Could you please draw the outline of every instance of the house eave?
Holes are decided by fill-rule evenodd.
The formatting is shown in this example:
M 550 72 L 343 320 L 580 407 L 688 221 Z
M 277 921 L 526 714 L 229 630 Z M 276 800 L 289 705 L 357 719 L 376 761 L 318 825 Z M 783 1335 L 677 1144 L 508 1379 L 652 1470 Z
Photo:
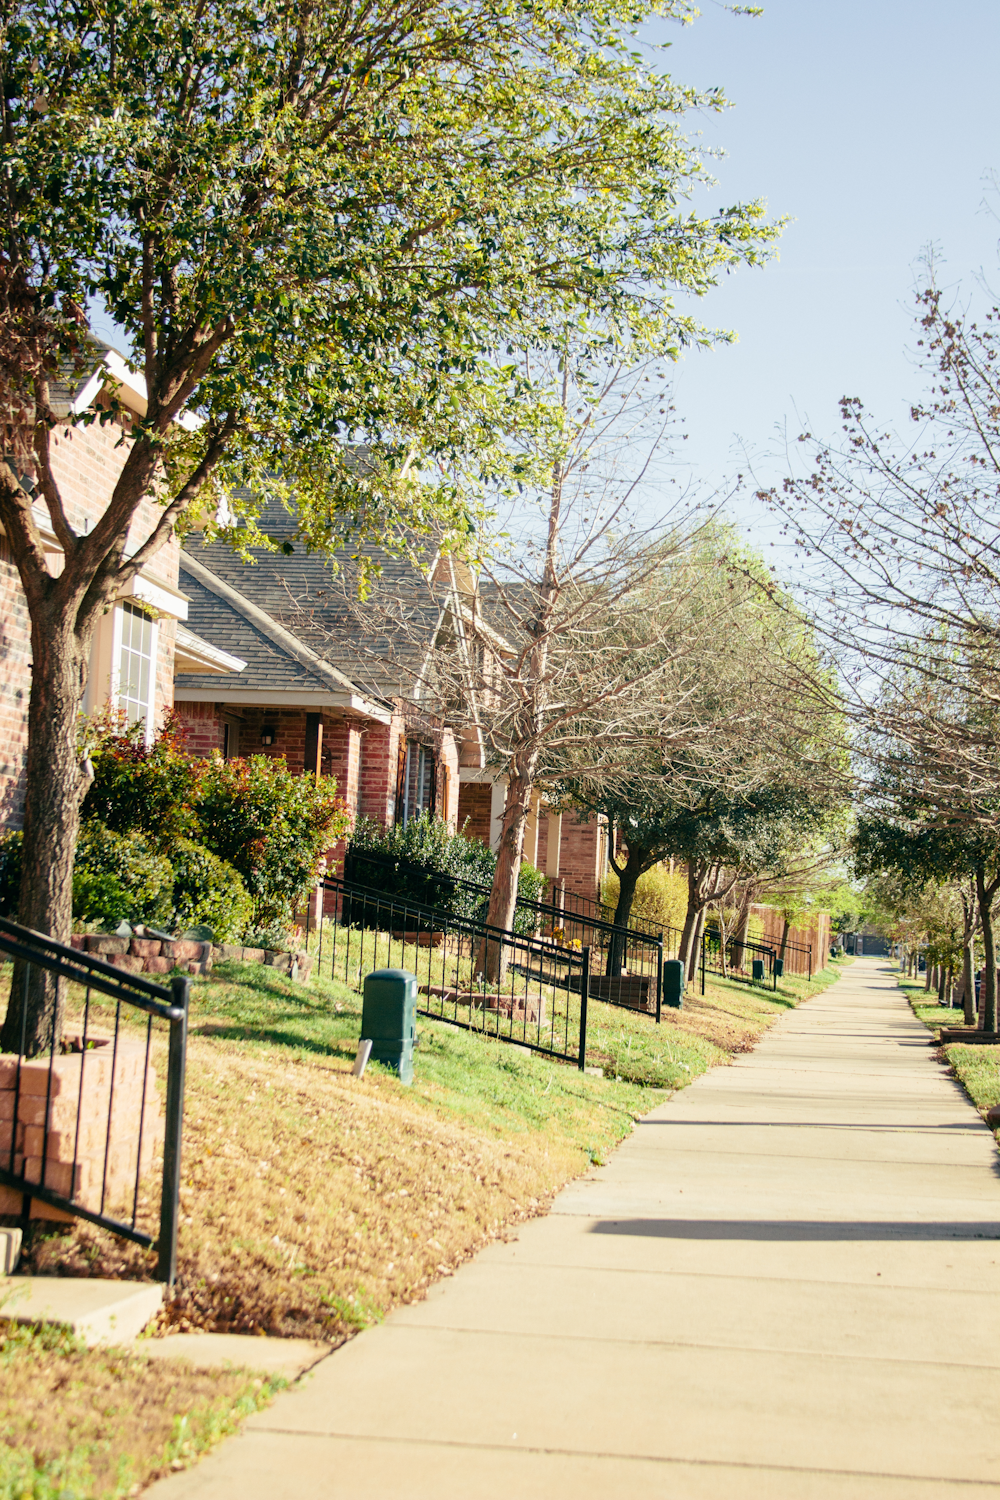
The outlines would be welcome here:
M 208 702 L 250 707 L 255 706 L 280 708 L 297 706 L 311 710 L 327 708 L 335 708 L 388 726 L 392 718 L 392 711 L 357 694 L 318 691 L 313 693 L 304 690 L 288 691 L 227 687 L 187 688 L 175 682 L 174 702 Z

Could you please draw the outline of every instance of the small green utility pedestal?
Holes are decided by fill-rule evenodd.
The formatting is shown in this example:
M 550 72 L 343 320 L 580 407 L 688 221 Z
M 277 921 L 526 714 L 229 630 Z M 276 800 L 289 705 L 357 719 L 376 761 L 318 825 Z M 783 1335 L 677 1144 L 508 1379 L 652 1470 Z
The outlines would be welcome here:
M 782 978 L 784 970 L 784 958 L 775 958 L 773 962 L 773 973 L 776 978 Z
M 369 974 L 364 980 L 361 1037 L 372 1041 L 371 1059 L 395 1070 L 402 1083 L 408 1085 L 414 1080 L 413 1051 L 415 1040 L 417 978 L 411 972 L 399 969 L 383 969 Z
M 673 1008 L 682 1008 L 683 996 L 685 985 L 685 966 L 683 961 L 679 959 L 668 959 L 663 962 L 663 1004 Z
M 764 961 L 761 959 L 752 959 L 752 982 L 757 983 L 763 982 L 764 976 Z

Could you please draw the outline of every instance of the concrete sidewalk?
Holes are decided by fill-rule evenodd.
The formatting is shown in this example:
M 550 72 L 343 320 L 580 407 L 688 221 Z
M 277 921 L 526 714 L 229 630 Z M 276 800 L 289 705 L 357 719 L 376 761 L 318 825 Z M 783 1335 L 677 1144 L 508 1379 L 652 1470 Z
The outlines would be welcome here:
M 1000 1496 L 1000 1179 L 994 1137 L 941 1066 L 882 960 L 861 960 L 830 990 L 781 1020 L 754 1052 L 706 1075 L 646 1118 L 608 1164 L 563 1191 L 549 1216 L 529 1223 L 514 1242 L 492 1246 L 418 1305 L 403 1309 L 338 1352 L 196 1468 L 153 1486 L 155 1500 L 305 1500 L 655 1500 L 927 1500 L 933 1496 Z

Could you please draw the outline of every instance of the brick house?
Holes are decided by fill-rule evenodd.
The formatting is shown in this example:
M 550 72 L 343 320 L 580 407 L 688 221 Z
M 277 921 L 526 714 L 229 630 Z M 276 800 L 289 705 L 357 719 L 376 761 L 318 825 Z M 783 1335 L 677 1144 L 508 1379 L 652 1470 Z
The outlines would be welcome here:
M 241 664 L 216 655 L 186 628 L 187 600 L 178 586 L 179 546 L 170 540 L 130 584 L 100 622 L 94 640 L 84 707 L 88 714 L 108 702 L 122 709 L 130 722 L 145 721 L 149 736 L 172 702 L 176 653 L 205 661 L 206 670 L 227 673 Z M 127 456 L 130 415 L 146 413 L 145 384 L 110 347 L 94 339 L 95 362 L 91 374 L 74 386 L 55 386 L 50 393 L 56 414 L 67 419 L 110 406 L 108 392 L 114 389 L 122 412 L 112 420 L 58 428 L 52 438 L 52 462 L 71 527 L 84 534 L 105 510 Z M 21 827 L 24 797 L 24 765 L 31 666 L 30 624 L 22 587 L 6 540 L 0 531 L 0 827 Z M 154 500 L 141 504 L 128 537 L 128 550 L 136 550 L 152 531 L 160 511 Z M 35 517 L 53 574 L 59 570 L 61 553 L 44 504 L 36 502 Z
M 495 846 L 503 813 L 505 782 L 487 767 L 483 711 L 470 682 L 455 729 L 446 726 L 421 685 L 426 675 L 410 631 L 409 658 L 370 640 L 343 597 L 332 590 L 329 562 L 295 541 L 293 520 L 281 509 L 268 511 L 264 527 L 279 544 L 278 552 L 259 551 L 249 566 L 224 545 L 169 541 L 108 611 L 95 636 L 83 711 L 93 713 L 109 703 L 153 734 L 167 712 L 176 706 L 195 755 L 284 755 L 292 770 L 332 774 L 350 811 L 386 826 L 427 809 Z M 145 383 L 110 346 L 94 339 L 94 369 L 78 384 L 52 390 L 53 406 L 68 424 L 53 436 L 53 463 L 71 526 L 84 532 L 103 514 L 127 457 L 130 416 L 146 413 Z M 16 567 L 0 531 L 0 827 L 17 828 L 22 823 L 30 666 L 30 626 Z M 427 660 L 462 634 L 454 628 L 474 586 L 468 573 L 445 559 L 432 557 L 425 572 L 406 560 L 382 557 L 382 587 L 407 604 Z M 524 854 L 568 889 L 593 897 L 605 868 L 604 833 L 597 825 L 546 812 L 535 802 Z M 152 498 L 137 513 L 127 546 L 141 546 L 159 515 Z M 54 571 L 59 568 L 60 548 L 41 502 L 35 514 Z M 109 408 L 112 390 L 121 411 L 113 420 L 69 426 L 70 417 Z
M 189 602 L 189 623 L 199 638 L 248 663 L 244 670 L 223 680 L 178 668 L 174 700 L 194 753 L 283 755 L 293 770 L 334 775 L 349 811 L 389 827 L 427 809 L 492 846 L 498 842 L 506 781 L 486 765 L 488 705 L 481 703 L 472 680 L 466 679 L 459 714 L 449 713 L 450 727 L 433 707 L 431 660 L 436 651 L 461 651 L 461 620 L 473 584 L 468 570 L 449 558 L 431 555 L 423 568 L 408 559 L 381 555 L 378 589 L 405 605 L 406 629 L 392 640 L 374 640 L 373 626 L 353 609 L 349 593 L 324 556 L 309 552 L 295 536 L 294 518 L 279 507 L 270 507 L 260 522 L 277 550 L 251 549 L 252 563 L 244 563 L 226 544 L 191 540 L 180 555 L 180 582 Z M 605 842 L 602 827 L 545 811 L 535 799 L 523 856 L 568 890 L 593 898 L 604 872 Z
M 455 733 L 434 710 L 432 699 L 420 690 L 421 664 L 370 648 L 326 556 L 308 552 L 295 537 L 294 519 L 281 509 L 268 510 L 263 526 L 279 550 L 252 549 L 253 563 L 245 563 L 226 544 L 189 540 L 179 559 L 181 585 L 188 600 L 190 626 L 199 638 L 246 665 L 225 679 L 178 664 L 173 699 L 193 754 L 282 756 L 293 771 L 333 775 L 349 812 L 388 826 L 429 810 L 457 829 L 461 771 L 483 768 L 483 741 L 471 709 L 466 730 Z M 382 588 L 408 601 L 427 655 L 437 649 L 443 621 L 450 610 L 449 593 L 409 560 L 382 557 Z

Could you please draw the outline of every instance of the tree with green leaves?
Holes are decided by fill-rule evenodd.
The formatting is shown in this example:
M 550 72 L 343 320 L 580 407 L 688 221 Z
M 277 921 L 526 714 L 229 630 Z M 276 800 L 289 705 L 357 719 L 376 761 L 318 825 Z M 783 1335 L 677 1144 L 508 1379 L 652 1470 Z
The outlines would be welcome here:
M 612 863 L 620 882 L 615 924 L 626 926 L 636 885 L 643 872 L 668 857 L 686 865 L 690 890 L 679 953 L 691 975 L 707 908 L 724 901 L 739 881 L 756 876 L 778 878 L 841 817 L 846 794 L 843 722 L 835 712 L 816 713 L 812 704 L 796 700 L 790 686 L 805 661 L 813 674 L 822 670 L 807 623 L 782 596 L 760 587 L 761 564 L 720 531 L 714 550 L 702 543 L 697 584 L 688 599 L 688 618 L 695 623 L 700 648 L 681 664 L 669 686 L 675 698 L 674 746 L 656 735 L 661 704 L 647 704 L 648 736 L 605 777 L 570 772 L 563 783 L 566 794 L 587 812 L 605 817 L 612 831 Z M 690 726 L 686 744 L 681 725 Z
M 492 0 L 400 0 L 380 8 L 193 0 L 13 0 L 0 19 L 0 215 L 0 415 L 6 464 L 0 467 L 0 518 L 28 601 L 32 654 L 21 920 L 62 940 L 69 935 L 72 856 L 85 784 L 75 736 L 96 621 L 175 531 L 196 523 L 217 530 L 247 496 L 293 498 L 303 540 L 320 548 L 359 536 L 392 543 L 405 525 L 467 535 L 475 508 L 469 488 L 520 477 L 509 435 L 544 420 L 544 404 L 505 350 L 547 347 L 570 321 L 591 344 L 669 354 L 707 334 L 674 306 L 674 292 L 703 294 L 726 269 L 760 260 L 776 231 L 755 203 L 700 217 L 684 201 L 707 175 L 681 124 L 689 109 L 723 107 L 722 94 L 681 88 L 633 45 L 646 11 L 620 0 L 494 4 Z M 104 512 L 84 535 L 73 527 L 51 461 L 54 385 L 94 368 L 85 310 L 101 305 L 120 328 L 146 388 L 146 413 L 127 422 L 127 458 Z M 43 987 L 29 999 L 28 1050 L 42 1047 L 59 1026 L 56 996 Z M 34 506 L 43 508 L 63 554 L 58 577 L 49 571 Z M 146 496 L 160 507 L 148 534 L 126 540 Z M 649 13 L 688 21 L 691 0 L 658 0 Z M 125 415 L 115 399 L 75 418 L 78 423 Z M 348 458 L 349 443 L 363 440 L 370 457 L 362 473 Z

